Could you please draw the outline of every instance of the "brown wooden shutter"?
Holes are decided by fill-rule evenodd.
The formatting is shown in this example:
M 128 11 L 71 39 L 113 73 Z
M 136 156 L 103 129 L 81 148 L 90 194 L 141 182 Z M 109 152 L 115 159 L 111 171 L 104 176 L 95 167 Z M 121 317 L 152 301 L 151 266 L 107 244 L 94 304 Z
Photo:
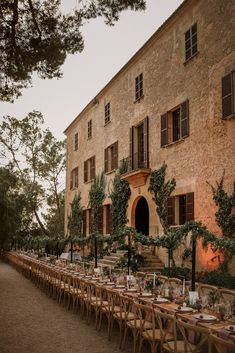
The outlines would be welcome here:
M 83 210 L 83 220 L 82 218 L 83 226 L 83 236 L 85 237 L 86 236 L 86 232 L 87 220 L 87 210 Z
M 149 167 L 149 120 L 148 115 L 144 120 L 144 126 L 143 124 L 144 130 L 144 167 L 147 168 Z
M 223 77 L 222 80 L 222 118 L 224 119 L 234 114 L 234 99 L 233 94 L 234 96 L 233 83 L 233 75 L 234 74 L 230 73 L 229 74 Z
M 73 187 L 73 171 L 71 171 L 70 176 L 70 189 L 74 188 Z
M 162 147 L 168 144 L 168 116 L 166 112 L 165 114 L 161 115 L 161 147 Z
M 85 184 L 88 180 L 88 161 L 85 161 L 84 164 L 84 182 Z
M 111 221 L 112 223 L 111 214 L 111 205 L 109 204 L 110 205 L 106 205 L 106 234 L 111 234 Z
M 95 170 L 95 157 L 94 155 L 91 159 L 91 180 L 94 180 L 95 178 L 96 173 Z
M 186 222 L 192 220 L 194 220 L 194 194 L 193 192 L 191 193 L 186 194 Z
M 129 164 L 128 169 L 133 170 L 134 158 L 133 154 L 134 146 L 134 127 L 132 126 L 129 131 L 130 131 L 129 134 Z
M 108 149 L 107 147 L 104 151 L 104 172 L 107 173 L 108 171 Z
M 90 209 L 88 210 L 89 224 L 89 234 L 92 234 L 92 226 L 93 222 L 92 215 L 92 209 Z
M 114 144 L 114 151 L 112 165 L 112 169 L 117 169 L 118 167 L 118 142 L 117 140 Z
M 77 166 L 74 170 L 74 185 L 77 189 L 78 185 L 78 168 Z
M 175 197 L 171 196 L 173 197 L 169 197 L 167 201 L 167 219 L 168 225 L 175 225 Z
M 98 221 L 98 232 L 101 234 L 103 234 L 103 207 L 101 207 L 99 208 Z
M 187 99 L 185 102 L 181 103 L 180 108 L 180 120 L 181 138 L 187 137 L 189 134 L 189 103 Z

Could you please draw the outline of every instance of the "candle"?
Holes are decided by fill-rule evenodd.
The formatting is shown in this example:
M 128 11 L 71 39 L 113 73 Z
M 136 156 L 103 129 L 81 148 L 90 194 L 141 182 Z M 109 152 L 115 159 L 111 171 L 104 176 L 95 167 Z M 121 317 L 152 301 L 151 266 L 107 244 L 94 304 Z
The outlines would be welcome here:
M 154 289 L 155 288 L 156 280 L 156 275 L 154 271 L 153 284 Z
M 185 279 L 184 277 L 183 282 L 182 294 L 184 297 L 185 293 Z
M 103 267 L 101 263 L 100 267 L 101 269 L 101 274 L 103 274 Z
M 110 274 L 111 276 L 112 269 L 111 264 L 110 267 Z

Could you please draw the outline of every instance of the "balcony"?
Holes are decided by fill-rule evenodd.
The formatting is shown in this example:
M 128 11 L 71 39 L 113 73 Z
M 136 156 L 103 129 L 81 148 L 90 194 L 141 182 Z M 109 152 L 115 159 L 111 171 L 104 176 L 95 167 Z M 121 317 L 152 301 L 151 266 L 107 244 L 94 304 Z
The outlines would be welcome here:
M 134 188 L 142 186 L 144 186 L 146 183 L 147 178 L 152 170 L 149 167 L 149 160 L 148 156 L 144 153 L 142 154 L 136 153 L 122 160 L 121 161 L 121 171 L 122 177 L 120 177 L 124 180 L 127 180 Z

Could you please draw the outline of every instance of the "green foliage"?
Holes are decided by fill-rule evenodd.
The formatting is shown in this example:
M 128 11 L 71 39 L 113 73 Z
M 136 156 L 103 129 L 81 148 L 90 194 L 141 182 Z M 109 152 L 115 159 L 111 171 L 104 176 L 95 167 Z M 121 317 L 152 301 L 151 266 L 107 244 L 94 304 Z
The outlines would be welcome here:
M 91 185 L 91 187 L 89 191 L 89 204 L 92 210 L 93 221 L 92 224 L 93 229 L 93 233 L 97 234 L 98 232 L 99 219 L 101 210 L 105 199 L 105 180 L 104 173 L 99 174 L 101 175 L 96 176 Z
M 9 116 L 5 117 L 0 126 L 0 144 L 14 173 L 16 173 L 18 177 L 22 194 L 24 194 L 28 205 L 27 208 L 31 218 L 35 217 L 43 232 L 47 235 L 47 231 L 38 211 L 47 201 L 49 206 L 56 206 L 58 213 L 62 216 L 59 193 L 59 189 L 61 181 L 60 179 L 65 167 L 65 154 L 64 143 L 58 142 L 48 130 L 43 127 L 44 121 L 41 112 L 34 111 L 28 114 L 24 119 L 20 120 Z
M 115 176 L 112 183 L 112 191 L 110 195 L 110 199 L 112 200 L 112 233 L 116 234 L 119 230 L 123 229 L 127 222 L 126 211 L 127 213 L 128 201 L 131 194 L 129 184 L 126 180 L 122 180 L 121 177 L 125 169 L 125 166 L 121 166 L 121 167 L 115 175 Z
M 206 283 L 208 284 L 231 289 L 235 289 L 235 277 L 231 275 L 228 273 L 216 270 L 215 271 L 211 271 L 205 272 L 204 273 L 200 275 L 200 280 L 202 283 Z
M 65 211 L 64 204 L 64 192 L 58 193 L 58 197 L 60 206 L 59 210 L 55 203 L 53 198 L 50 203 L 48 201 L 50 207 L 48 208 L 47 213 L 44 217 L 44 218 L 46 222 L 46 227 L 48 234 L 49 238 L 55 238 L 60 239 L 64 237 L 64 209 Z
M 138 254 L 138 251 L 134 248 L 132 248 L 131 251 L 130 267 L 132 272 L 133 273 L 137 272 L 144 262 L 144 258 L 142 255 Z M 128 255 L 126 252 L 125 254 L 119 261 L 116 266 L 116 267 L 124 269 L 127 269 L 128 265 Z M 125 248 L 124 246 L 123 248 Z
M 30 221 L 27 216 L 27 204 L 25 195 L 19 192 L 19 188 L 18 185 L 19 181 L 16 175 L 9 169 L 0 167 L 0 222 L 1 226 L 0 239 L 0 247 L 6 247 L 18 237 L 25 236 L 25 231 L 28 226 Z
M 234 192 L 230 195 L 228 195 L 224 189 L 224 172 L 222 177 L 220 181 L 216 183 L 216 187 L 210 185 L 212 189 L 213 197 L 213 199 L 215 203 L 218 207 L 218 209 L 215 214 L 215 218 L 218 225 L 221 228 L 223 236 L 229 238 L 234 238 L 235 240 L 235 214 L 233 213 L 232 212 L 235 205 L 235 192 Z
M 156 206 L 156 211 L 158 215 L 165 234 L 168 232 L 169 228 L 167 216 L 168 216 L 167 209 L 167 203 L 168 199 L 175 188 L 176 184 L 176 182 L 174 178 L 165 182 L 166 170 L 167 166 L 165 163 L 157 170 L 151 171 L 150 176 L 150 185 L 148 190 L 154 195 L 153 197 L 153 201 L 154 201 L 157 207 Z
M 76 193 L 73 200 L 71 204 L 71 212 L 69 217 L 68 218 L 68 227 L 69 231 L 70 239 L 73 239 L 73 237 L 81 237 L 82 235 L 82 226 L 83 214 L 83 210 L 81 206 L 81 193 L 79 192 L 77 193 Z
M 161 274 L 167 276 L 179 278 L 184 277 L 186 281 L 191 279 L 191 270 L 189 268 L 183 267 L 176 267 L 175 265 L 175 267 L 168 269 L 170 268 L 166 267 L 162 270 Z
M 74 54 L 83 50 L 84 44 L 81 29 L 84 23 L 91 19 L 99 17 L 104 17 L 106 23 L 111 25 L 118 20 L 120 12 L 127 9 L 136 10 L 145 10 L 145 0 L 134 0 L 118 1 L 99 0 L 79 1 L 79 8 L 67 14 L 62 14 L 60 6 L 61 0 L 47 0 L 43 1 L 37 0 L 18 0 L 16 1 L 1 1 L 0 22 L 1 43 L 0 60 L 0 100 L 12 101 L 20 95 L 22 89 L 31 85 L 31 77 L 34 71 L 42 78 L 58 78 L 62 77 L 61 68 L 68 54 Z

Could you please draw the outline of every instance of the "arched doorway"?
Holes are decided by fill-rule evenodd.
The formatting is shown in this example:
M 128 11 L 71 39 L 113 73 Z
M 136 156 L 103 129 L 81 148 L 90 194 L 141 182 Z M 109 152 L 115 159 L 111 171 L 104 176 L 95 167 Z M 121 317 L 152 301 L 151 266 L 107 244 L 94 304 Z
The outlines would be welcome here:
M 140 232 L 145 235 L 149 235 L 149 208 L 146 199 L 143 197 L 141 197 L 138 201 L 136 206 L 135 213 L 135 227 L 138 233 L 139 232 Z

